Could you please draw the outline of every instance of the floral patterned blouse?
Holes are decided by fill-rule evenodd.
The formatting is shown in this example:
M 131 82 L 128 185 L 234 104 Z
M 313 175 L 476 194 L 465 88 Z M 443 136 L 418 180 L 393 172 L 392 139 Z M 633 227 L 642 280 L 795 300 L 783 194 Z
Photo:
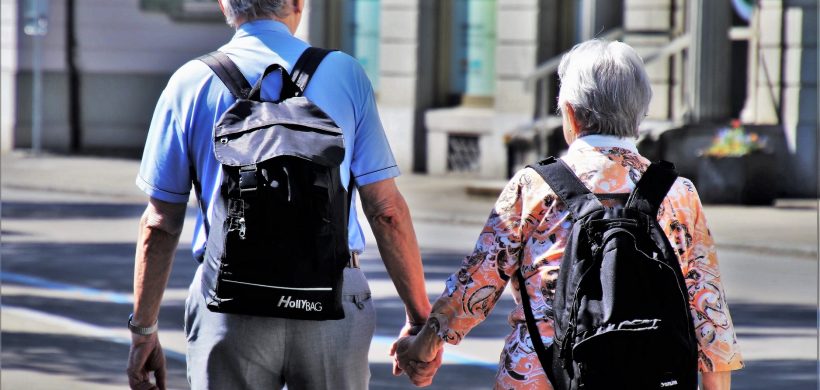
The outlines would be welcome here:
M 473 253 L 464 259 L 459 270 L 448 278 L 445 291 L 434 305 L 430 318 L 438 323 L 438 335 L 446 342 L 458 344 L 477 323 L 484 321 L 510 281 L 516 306 L 509 316 L 512 332 L 506 339 L 498 369 L 496 388 L 551 388 L 530 342 L 522 309 L 518 282 L 513 276 L 520 267 L 526 279 L 526 287 L 545 346 L 550 346 L 554 332 L 551 318 L 556 279 L 571 224 L 568 211 L 538 173 L 531 169 L 523 169 L 512 178 L 503 191 L 478 239 Z M 678 178 L 660 207 L 658 220 L 678 256 L 688 291 L 691 312 L 699 345 L 699 371 L 724 371 L 740 369 L 744 366 L 724 293 L 714 242 L 707 225 L 700 201 L 692 182 L 684 178 Z M 630 193 L 651 162 L 638 154 L 634 141 L 609 136 L 593 135 L 576 139 L 563 159 L 593 193 Z

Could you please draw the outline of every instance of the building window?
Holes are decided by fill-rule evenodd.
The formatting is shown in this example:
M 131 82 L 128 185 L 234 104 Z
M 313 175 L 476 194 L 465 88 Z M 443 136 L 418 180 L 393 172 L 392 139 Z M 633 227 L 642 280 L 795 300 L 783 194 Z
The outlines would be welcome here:
M 347 8 L 353 15 L 351 26 L 352 44 L 349 49 L 351 54 L 360 62 L 371 82 L 373 86 L 374 90 L 378 90 L 379 80 L 379 57 L 380 35 L 380 0 L 352 0 L 351 8 Z
M 452 0 L 451 48 L 450 53 L 450 94 L 462 96 L 462 103 L 466 105 L 491 105 L 495 87 L 496 8 L 496 0 Z
M 478 172 L 480 168 L 480 158 L 479 137 L 470 135 L 455 135 L 452 134 L 448 136 L 447 170 L 451 172 Z

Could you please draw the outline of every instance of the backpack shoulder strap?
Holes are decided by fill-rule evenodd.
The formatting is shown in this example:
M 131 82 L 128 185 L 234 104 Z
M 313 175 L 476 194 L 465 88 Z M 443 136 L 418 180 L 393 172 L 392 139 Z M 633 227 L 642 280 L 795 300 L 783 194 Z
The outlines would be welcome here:
M 304 92 L 311 78 L 322 61 L 326 56 L 335 50 L 312 47 L 308 47 L 302 54 L 296 62 L 291 72 L 292 79 L 299 88 L 298 95 Z
M 626 204 L 626 208 L 633 208 L 652 216 L 656 215 L 661 204 L 674 183 L 677 179 L 678 175 L 673 164 L 665 161 L 660 161 L 651 164 L 636 185 Z
M 575 220 L 577 220 L 593 211 L 602 209 L 602 205 L 595 195 L 590 192 L 587 188 L 567 165 L 562 160 L 550 157 L 540 162 L 527 166 L 538 172 L 551 188 L 560 198 L 567 207 Z
M 247 98 L 252 88 L 250 84 L 235 64 L 225 53 L 219 51 L 215 51 L 199 58 L 199 60 L 205 63 L 220 79 L 229 90 L 234 97 L 238 99 L 242 99 Z

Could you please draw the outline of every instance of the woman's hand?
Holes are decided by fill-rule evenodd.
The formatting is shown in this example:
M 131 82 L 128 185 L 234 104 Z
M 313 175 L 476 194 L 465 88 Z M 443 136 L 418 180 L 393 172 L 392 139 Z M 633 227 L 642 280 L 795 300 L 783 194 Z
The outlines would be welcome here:
M 418 334 L 421 330 L 425 323 L 417 324 L 412 323 L 408 320 L 403 327 L 400 332 L 398 339 L 392 343 L 389 355 L 394 357 L 393 364 L 393 376 L 400 376 L 403 372 L 402 368 L 399 366 L 398 361 L 395 356 L 395 352 L 397 348 L 397 343 L 403 338 L 407 336 L 414 336 Z
M 430 385 L 435 374 L 442 363 L 443 347 L 434 345 L 417 336 L 410 335 L 402 337 L 395 342 L 391 348 L 391 356 L 394 356 L 394 367 L 399 366 L 399 373 L 405 372 L 413 384 L 420 387 L 424 387 Z

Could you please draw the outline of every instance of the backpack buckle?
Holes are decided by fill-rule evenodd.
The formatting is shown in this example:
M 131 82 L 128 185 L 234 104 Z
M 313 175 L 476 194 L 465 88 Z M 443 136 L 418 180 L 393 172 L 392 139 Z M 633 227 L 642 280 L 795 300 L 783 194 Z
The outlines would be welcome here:
M 258 170 L 256 165 L 255 164 L 251 165 L 245 166 L 240 167 L 239 174 L 239 185 L 240 197 L 245 197 L 249 195 L 254 195 L 258 188 L 258 183 L 257 174 Z

